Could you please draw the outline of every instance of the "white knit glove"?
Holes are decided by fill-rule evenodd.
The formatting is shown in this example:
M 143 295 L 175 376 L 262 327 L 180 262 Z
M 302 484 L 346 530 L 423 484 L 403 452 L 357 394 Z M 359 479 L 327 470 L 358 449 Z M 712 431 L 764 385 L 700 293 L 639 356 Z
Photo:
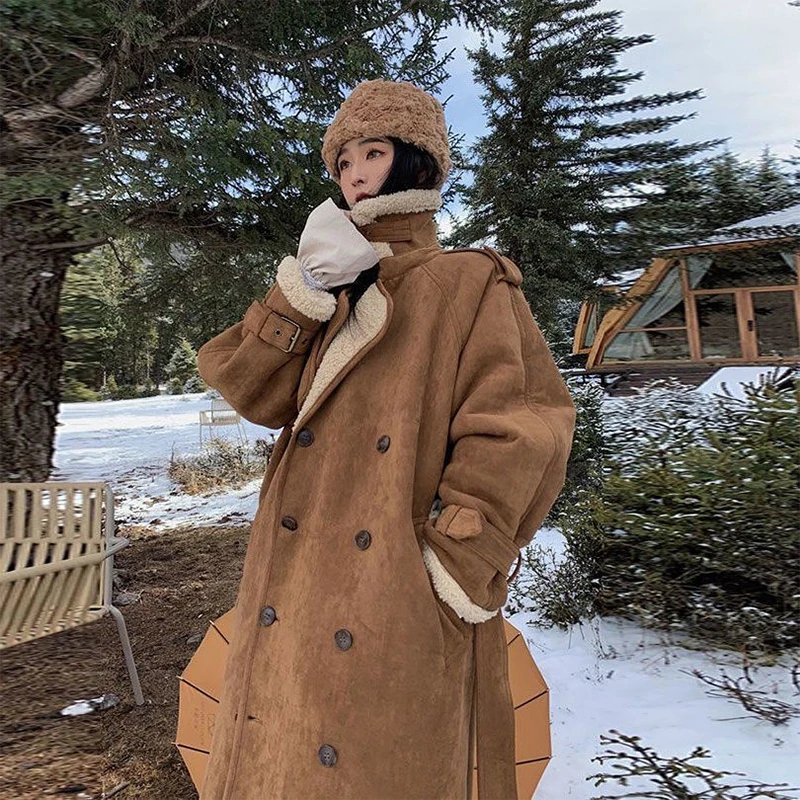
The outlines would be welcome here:
M 329 198 L 312 210 L 300 238 L 297 257 L 306 282 L 314 288 L 329 288 L 352 283 L 361 272 L 375 265 L 379 259 L 378 253 L 350 220 L 349 213 L 342 210 Z

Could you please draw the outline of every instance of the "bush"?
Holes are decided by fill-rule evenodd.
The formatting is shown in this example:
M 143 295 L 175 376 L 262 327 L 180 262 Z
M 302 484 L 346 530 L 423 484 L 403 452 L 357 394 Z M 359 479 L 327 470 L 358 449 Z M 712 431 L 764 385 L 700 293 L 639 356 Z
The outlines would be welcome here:
M 207 387 L 205 382 L 199 374 L 189 378 L 184 384 L 182 388 L 182 393 L 195 393 L 204 392 Z
M 797 615 L 800 609 L 798 528 L 800 441 L 797 431 L 797 397 L 769 383 L 747 387 L 743 400 L 730 397 L 709 398 L 662 385 L 626 404 L 615 400 L 606 418 L 602 487 L 585 489 L 569 509 L 559 517 L 574 563 L 571 567 L 594 585 L 596 612 L 635 618 L 646 625 L 687 632 L 708 642 L 754 652 L 780 650 L 800 643 Z
M 115 376 L 111 374 L 97 395 L 96 399 L 107 400 L 111 400 L 134 399 L 158 395 L 160 393 L 157 385 L 150 382 L 142 386 L 134 384 L 122 384 L 118 385 Z
M 107 379 L 99 391 L 99 396 L 101 400 L 112 400 L 117 398 L 115 396 L 118 391 L 118 386 L 114 375 L 112 374 Z
M 601 735 L 601 744 L 606 745 L 606 752 L 592 759 L 603 765 L 609 761 L 612 771 L 591 775 L 587 780 L 593 780 L 596 787 L 611 782 L 634 790 L 608 795 L 595 795 L 591 800 L 614 800 L 618 798 L 659 798 L 663 800 L 753 800 L 757 798 L 777 800 L 795 800 L 797 790 L 785 784 L 767 784 L 749 779 L 741 773 L 715 769 L 694 762 L 711 757 L 711 753 L 702 746 L 695 747 L 687 757 L 663 757 L 653 749 L 642 744 L 640 737 L 623 734 L 616 730 L 609 730 L 610 735 Z
M 160 393 L 159 388 L 153 381 L 148 381 L 145 385 L 139 388 L 139 397 L 143 397 L 158 396 Z
M 117 400 L 126 399 L 135 399 L 141 396 L 138 387 L 134 384 L 121 384 L 111 398 Z
M 74 402 L 97 401 L 101 399 L 100 394 L 75 378 L 67 377 L 64 382 L 64 388 L 62 389 L 61 402 Z
M 576 624 L 593 613 L 596 592 L 591 577 L 578 559 L 568 551 L 562 559 L 551 549 L 533 544 L 523 552 L 519 577 L 510 584 L 508 607 L 511 614 L 521 611 L 534 611 L 538 617 L 532 621 L 545 627 L 557 626 L 565 629 L 571 625 Z
M 576 422 L 564 485 L 549 515 L 550 520 L 556 520 L 562 512 L 570 508 L 578 497 L 587 489 L 601 486 L 602 463 L 604 446 L 602 418 L 602 407 L 605 393 L 598 383 L 578 383 L 572 380 L 567 381 L 576 410 Z
M 182 491 L 191 494 L 203 493 L 216 488 L 237 488 L 263 475 L 274 443 L 259 439 L 252 445 L 221 439 L 212 439 L 204 444 L 202 452 L 198 455 L 181 458 L 171 457 L 168 472 L 170 478 L 181 486 Z
M 171 395 L 176 395 L 183 394 L 183 389 L 184 381 L 178 378 L 171 378 L 167 383 L 167 393 Z

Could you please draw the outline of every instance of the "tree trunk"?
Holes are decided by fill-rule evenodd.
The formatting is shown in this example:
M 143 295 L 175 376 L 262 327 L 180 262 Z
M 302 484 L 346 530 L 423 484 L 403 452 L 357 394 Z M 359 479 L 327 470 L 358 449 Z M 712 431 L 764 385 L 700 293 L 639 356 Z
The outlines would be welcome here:
M 49 202 L 41 200 L 11 204 L 4 209 L 0 242 L 0 279 L 2 286 L 0 297 L 0 481 L 35 482 L 47 480 L 51 471 L 56 421 L 61 396 L 60 381 L 63 365 L 63 342 L 59 309 L 59 300 L 67 269 L 74 255 L 66 235 L 55 241 L 60 225 Z

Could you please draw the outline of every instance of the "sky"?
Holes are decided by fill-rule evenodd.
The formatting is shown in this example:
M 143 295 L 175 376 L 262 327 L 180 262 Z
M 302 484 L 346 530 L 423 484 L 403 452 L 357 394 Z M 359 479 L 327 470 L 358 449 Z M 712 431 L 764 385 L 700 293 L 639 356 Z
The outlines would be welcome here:
M 666 133 L 667 138 L 676 138 L 683 143 L 730 137 L 727 147 L 743 159 L 756 160 L 766 145 L 781 159 L 798 152 L 793 145 L 800 135 L 800 8 L 790 7 L 787 0 L 601 0 L 597 10 L 622 10 L 622 35 L 651 34 L 655 41 L 629 49 L 619 63 L 628 70 L 646 72 L 640 81 L 628 86 L 631 94 L 679 92 L 701 88 L 703 99 L 665 107 L 663 114 L 698 112 L 695 118 L 679 123 Z M 479 86 L 475 86 L 464 48 L 477 46 L 478 37 L 472 32 L 452 27 L 441 49 L 457 48 L 454 60 L 448 66 L 452 77 L 441 87 L 440 100 L 452 96 L 446 107 L 447 120 L 454 130 L 472 140 L 483 132 L 483 118 Z M 724 144 L 712 152 L 723 152 Z

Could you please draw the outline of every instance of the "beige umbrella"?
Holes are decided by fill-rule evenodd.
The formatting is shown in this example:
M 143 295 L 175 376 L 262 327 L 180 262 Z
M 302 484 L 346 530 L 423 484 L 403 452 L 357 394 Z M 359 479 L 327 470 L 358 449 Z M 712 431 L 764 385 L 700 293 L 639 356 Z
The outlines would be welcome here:
M 183 757 L 193 782 L 199 791 L 202 785 L 209 752 L 214 721 L 222 688 L 228 646 L 231 636 L 234 608 L 212 623 L 190 662 L 180 677 L 179 714 L 175 744 Z M 551 756 L 548 688 L 531 655 L 520 631 L 504 619 L 504 625 L 508 650 L 509 680 L 515 711 L 516 772 L 519 800 L 530 800 Z M 478 765 L 473 769 L 472 800 L 479 800 L 477 790 Z M 473 749 L 473 764 L 476 760 L 476 753 Z

